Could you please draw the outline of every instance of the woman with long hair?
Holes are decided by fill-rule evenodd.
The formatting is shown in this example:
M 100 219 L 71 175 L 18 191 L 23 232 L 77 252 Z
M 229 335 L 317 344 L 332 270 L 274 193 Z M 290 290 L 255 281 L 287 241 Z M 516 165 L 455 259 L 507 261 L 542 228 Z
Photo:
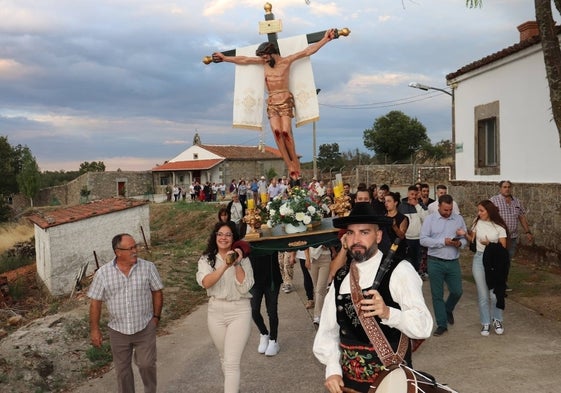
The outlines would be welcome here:
M 409 225 L 409 219 L 403 214 L 398 211 L 398 206 L 400 202 L 400 194 L 395 192 L 389 192 L 385 197 L 385 202 L 386 216 L 392 220 L 392 225 L 388 228 L 386 228 L 390 243 L 394 243 L 396 238 L 404 239 Z M 405 241 L 404 241 L 399 244 L 394 256 L 395 260 L 404 260 L 407 254 L 407 247 Z
M 218 222 L 225 223 L 233 223 L 235 226 L 235 224 L 231 219 L 231 214 L 229 210 L 225 207 L 221 207 L 218 212 L 217 217 L 218 218 Z
M 497 297 L 494 290 L 489 290 L 486 280 L 483 259 L 485 248 L 491 243 L 499 243 L 502 247 L 506 249 L 507 241 L 507 225 L 500 215 L 497 207 L 489 200 L 483 200 L 477 204 L 478 214 L 471 228 L 466 235 L 467 240 L 471 242 L 476 239 L 476 251 L 473 258 L 472 269 L 472 273 L 477 287 L 480 321 L 482 325 L 481 332 L 481 336 L 488 336 L 492 324 L 496 334 L 503 334 L 504 330 L 503 323 L 503 310 L 497 307 Z
M 239 243 L 239 235 L 234 224 L 230 222 L 217 222 L 214 227 L 205 250 L 198 262 L 198 270 L 196 275 L 197 283 L 207 290 L 207 294 L 210 298 L 208 304 L 208 327 L 211 338 L 218 351 L 224 376 L 224 393 L 238 393 L 240 384 L 240 364 L 242 355 L 249 338 L 251 329 L 251 307 L 250 302 L 251 296 L 249 292 L 254 283 L 253 272 L 249 258 L 243 256 L 244 249 Z

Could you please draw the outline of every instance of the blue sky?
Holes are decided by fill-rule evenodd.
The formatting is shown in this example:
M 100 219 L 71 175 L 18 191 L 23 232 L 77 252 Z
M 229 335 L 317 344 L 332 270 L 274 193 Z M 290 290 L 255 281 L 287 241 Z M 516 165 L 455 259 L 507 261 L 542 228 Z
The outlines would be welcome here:
M 42 170 L 77 170 L 82 161 L 104 161 L 108 170 L 147 170 L 172 158 L 191 145 L 197 131 L 203 143 L 258 145 L 260 132 L 231 128 L 234 69 L 232 64 L 203 64 L 201 58 L 214 52 L 263 42 L 267 37 L 258 35 L 258 24 L 264 17 L 264 0 L 52 0 L 1 0 L 0 8 L 0 136 L 8 136 L 10 144 L 29 145 Z M 464 0 L 358 0 L 333 1 L 271 0 L 275 17 L 282 20 L 281 38 L 324 30 L 331 27 L 349 27 L 352 34 L 329 43 L 312 57 L 316 85 L 319 89 L 320 119 L 317 123 L 317 145 L 338 142 L 342 152 L 358 149 L 367 152 L 362 141 L 363 130 L 372 127 L 375 119 L 393 110 L 400 110 L 424 124 L 433 143 L 451 137 L 451 101 L 448 95 L 437 91 L 425 92 L 407 86 L 413 81 L 446 89 L 445 76 L 467 64 L 518 42 L 517 26 L 536 17 L 530 0 L 485 0 L 482 9 L 467 9 Z M 294 129 L 298 152 L 304 162 L 312 159 L 312 124 Z M 274 146 L 274 140 L 265 121 L 264 143 Z

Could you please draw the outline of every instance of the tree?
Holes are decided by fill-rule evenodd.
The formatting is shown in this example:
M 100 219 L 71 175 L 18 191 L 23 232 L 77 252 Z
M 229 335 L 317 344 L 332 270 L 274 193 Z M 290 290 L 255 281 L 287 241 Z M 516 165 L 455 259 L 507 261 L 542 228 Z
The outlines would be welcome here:
M 555 22 L 553 19 L 551 4 L 551 0 L 535 0 L 536 20 L 538 24 L 544 57 L 544 60 L 550 93 L 550 99 L 552 107 L 552 112 L 554 121 L 558 130 L 561 146 L 561 49 L 558 37 L 558 29 L 555 28 Z M 554 0 L 557 9 L 561 14 L 561 0 Z
M 430 162 L 436 164 L 440 162 L 444 159 L 448 157 L 453 157 L 453 146 L 450 140 L 443 140 L 433 145 L 427 142 L 423 144 L 417 156 L 417 162 L 421 163 Z
M 16 177 L 18 166 L 17 151 L 9 143 L 7 137 L 0 137 L 0 198 L 17 193 L 18 191 L 18 187 Z
M 553 119 L 557 127 L 561 146 L 561 49 L 558 35 L 560 30 L 556 28 L 551 5 L 551 0 L 534 0 L 536 15 L 536 21 L 538 25 L 547 77 L 549 88 L 551 107 Z M 466 0 L 466 6 L 472 7 L 481 7 L 484 0 Z M 557 11 L 561 14 L 561 0 L 553 0 Z
M 371 159 L 370 155 L 364 152 L 360 152 L 358 148 L 346 151 L 342 153 L 342 157 L 344 161 L 344 165 L 348 167 L 354 167 L 360 165 L 364 165 L 370 163 Z
M 87 172 L 104 172 L 106 168 L 105 169 L 105 164 L 101 161 L 95 162 L 95 161 L 90 163 L 86 161 L 81 164 L 80 163 L 79 174 L 83 174 Z
M 67 172 L 63 170 L 57 171 L 45 171 L 41 172 L 41 181 L 40 188 L 45 188 L 65 184 L 77 178 L 81 174 L 77 171 L 69 171 Z
M 20 166 L 21 164 L 20 170 L 16 177 L 20 192 L 29 198 L 31 206 L 33 207 L 33 199 L 36 195 L 39 189 L 40 177 L 39 168 L 35 158 L 27 146 L 22 148 Z
M 330 144 L 321 144 L 319 147 L 319 152 L 317 160 L 318 165 L 320 168 L 327 169 L 334 168 L 339 169 L 344 166 L 344 161 L 339 151 L 339 147 L 338 143 L 332 143 Z
M 391 162 L 402 162 L 410 160 L 413 154 L 425 143 L 430 143 L 425 127 L 415 118 L 411 118 L 400 111 L 391 111 L 387 115 L 377 118 L 373 124 L 373 128 L 364 130 L 363 138 L 365 147 L 374 151 L 377 156 L 385 157 Z

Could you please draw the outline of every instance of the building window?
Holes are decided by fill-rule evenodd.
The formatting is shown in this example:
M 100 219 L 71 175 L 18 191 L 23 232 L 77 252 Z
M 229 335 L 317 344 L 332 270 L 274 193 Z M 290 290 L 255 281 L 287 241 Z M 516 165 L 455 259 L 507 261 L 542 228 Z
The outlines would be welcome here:
M 160 185 L 164 186 L 169 184 L 170 183 L 169 181 L 169 177 L 160 177 Z
M 478 122 L 477 150 L 478 158 L 478 167 L 484 167 L 495 166 L 498 164 L 497 159 L 497 141 L 496 118 L 483 119 Z
M 500 110 L 499 101 L 493 102 L 475 107 L 474 115 L 475 117 L 474 121 L 475 127 L 474 134 L 474 173 L 477 175 L 496 175 L 500 174 Z
M 198 153 L 193 153 L 193 159 L 196 159 L 194 160 L 198 159 Z

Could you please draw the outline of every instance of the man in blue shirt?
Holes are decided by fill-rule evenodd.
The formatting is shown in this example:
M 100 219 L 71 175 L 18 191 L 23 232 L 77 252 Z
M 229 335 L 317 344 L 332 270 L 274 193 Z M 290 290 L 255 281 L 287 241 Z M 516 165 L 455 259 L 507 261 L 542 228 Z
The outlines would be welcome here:
M 433 335 L 440 336 L 448 330 L 446 325 L 454 323 L 453 311 L 462 294 L 462 283 L 461 270 L 459 262 L 459 248 L 467 246 L 467 241 L 463 236 L 466 232 L 466 226 L 462 217 L 453 212 L 453 199 L 450 195 L 446 194 L 439 197 L 438 202 L 438 211 L 426 217 L 421 229 L 420 238 L 420 244 L 428 249 L 428 271 L 433 305 L 437 327 Z M 449 291 L 448 298 L 444 302 L 444 282 L 447 286 Z

